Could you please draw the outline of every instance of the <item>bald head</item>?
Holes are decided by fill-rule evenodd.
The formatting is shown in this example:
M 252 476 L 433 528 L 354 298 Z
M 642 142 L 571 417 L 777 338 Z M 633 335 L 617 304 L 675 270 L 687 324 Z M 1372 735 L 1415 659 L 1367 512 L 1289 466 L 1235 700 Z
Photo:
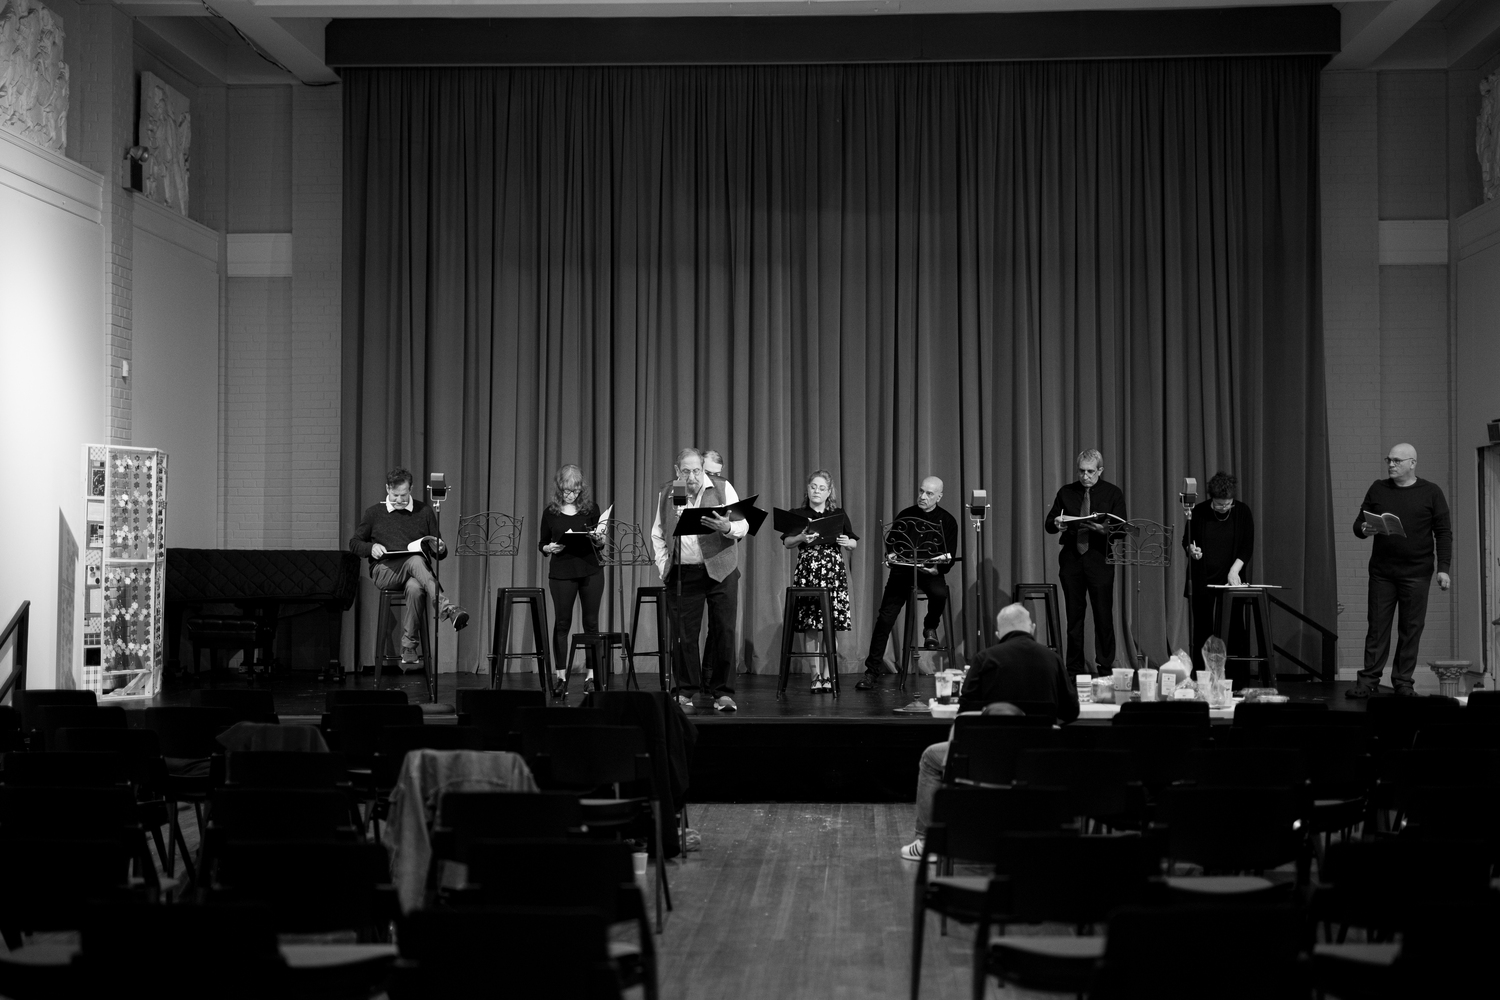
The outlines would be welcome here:
M 1393 446 L 1387 453 L 1386 466 L 1389 478 L 1398 485 L 1404 486 L 1411 485 L 1416 479 L 1417 452 L 1411 444 L 1401 443 Z
M 1025 632 L 1029 635 L 1032 631 L 1033 625 L 1031 615 L 1025 606 L 1019 603 L 1014 603 L 1002 608 L 997 617 L 997 638 L 1003 638 L 1008 634 L 1014 632 Z
M 925 512 L 929 512 L 935 508 L 943 496 L 943 481 L 939 478 L 932 475 L 923 479 L 919 486 L 917 501 L 917 506 Z

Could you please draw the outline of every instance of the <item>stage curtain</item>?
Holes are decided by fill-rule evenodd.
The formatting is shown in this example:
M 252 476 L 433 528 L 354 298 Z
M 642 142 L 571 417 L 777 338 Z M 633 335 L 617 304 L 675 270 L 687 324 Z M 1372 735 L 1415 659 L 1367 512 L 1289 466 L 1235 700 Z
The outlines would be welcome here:
M 1316 123 L 1319 60 L 1251 58 L 1070 63 L 779 67 L 352 69 L 345 72 L 342 521 L 351 530 L 392 465 L 445 473 L 456 489 L 442 516 L 451 539 L 461 516 L 495 510 L 527 518 L 515 557 L 448 559 L 444 584 L 476 613 L 456 652 L 463 670 L 484 665 L 494 587 L 545 585 L 535 529 L 557 465 L 579 463 L 600 501 L 649 534 L 656 496 L 684 444 L 722 450 L 731 482 L 766 507 L 798 505 L 807 473 L 828 468 L 863 540 L 851 559 L 855 631 L 842 637 L 846 671 L 858 670 L 882 586 L 881 524 L 913 501 L 921 476 L 944 479 L 944 506 L 958 515 L 970 489 L 987 488 L 994 505 L 980 537 L 964 522 L 965 562 L 951 574 L 965 655 L 978 646 L 979 583 L 991 616 L 1019 582 L 1056 582 L 1057 537 L 1043 534 L 1043 516 L 1083 447 L 1103 450 L 1106 478 L 1124 487 L 1131 516 L 1183 528 L 1176 500 L 1183 478 L 1230 470 L 1259 521 L 1252 573 L 1331 628 L 1337 622 L 1319 287 Z M 768 527 L 743 545 L 741 669 L 774 672 L 792 559 Z M 1117 600 L 1154 661 L 1186 642 L 1183 553 L 1173 542 L 1170 566 L 1116 575 Z M 611 576 L 614 619 L 655 576 L 648 567 Z M 1276 640 L 1316 665 L 1317 644 L 1276 611 Z

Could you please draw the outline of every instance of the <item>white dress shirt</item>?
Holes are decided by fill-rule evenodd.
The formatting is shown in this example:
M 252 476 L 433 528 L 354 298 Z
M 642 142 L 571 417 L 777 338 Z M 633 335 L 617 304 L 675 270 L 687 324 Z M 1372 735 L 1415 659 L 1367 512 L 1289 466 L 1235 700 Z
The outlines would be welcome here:
M 659 502 L 652 530 L 652 539 L 656 565 L 661 579 L 665 581 L 671 567 L 672 536 L 665 532 L 662 520 L 662 506 Z M 702 564 L 704 560 L 698 535 L 685 535 L 680 538 L 680 563 L 684 565 Z M 740 499 L 733 485 L 724 480 L 716 480 L 722 505 L 735 504 Z M 728 534 L 733 539 L 743 539 L 748 534 L 749 522 L 743 519 L 732 520 Z M 689 499 L 687 507 L 700 507 L 711 477 L 705 477 L 697 494 Z

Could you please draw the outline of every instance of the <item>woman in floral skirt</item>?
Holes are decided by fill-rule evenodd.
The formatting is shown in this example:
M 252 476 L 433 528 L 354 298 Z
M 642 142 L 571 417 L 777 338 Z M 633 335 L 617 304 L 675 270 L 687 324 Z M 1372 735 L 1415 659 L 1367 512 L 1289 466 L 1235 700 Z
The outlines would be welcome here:
M 818 469 L 807 478 L 804 505 L 792 512 L 810 519 L 841 515 L 842 523 L 836 534 L 805 529 L 800 533 L 782 535 L 784 547 L 799 549 L 799 558 L 793 576 L 793 587 L 819 587 L 829 589 L 835 631 L 850 631 L 851 627 L 848 575 L 842 552 L 857 548 L 858 538 L 847 515 L 839 506 L 832 473 Z M 821 605 L 812 598 L 799 599 L 796 611 L 796 630 L 818 633 L 824 628 Z M 812 692 L 832 692 L 832 681 L 827 672 L 828 660 L 822 660 L 812 680 Z

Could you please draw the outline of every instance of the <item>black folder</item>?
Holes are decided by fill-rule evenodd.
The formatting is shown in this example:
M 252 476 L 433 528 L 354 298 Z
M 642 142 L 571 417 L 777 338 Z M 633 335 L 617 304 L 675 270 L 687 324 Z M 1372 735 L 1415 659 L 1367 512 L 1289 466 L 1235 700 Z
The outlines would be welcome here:
M 714 534 L 714 529 L 703 524 L 705 518 L 717 515 L 728 516 L 731 520 L 742 519 L 749 523 L 749 535 L 755 535 L 768 515 L 765 511 L 755 506 L 758 495 L 740 500 L 733 504 L 710 507 L 685 507 L 680 509 L 677 523 L 672 536 Z

